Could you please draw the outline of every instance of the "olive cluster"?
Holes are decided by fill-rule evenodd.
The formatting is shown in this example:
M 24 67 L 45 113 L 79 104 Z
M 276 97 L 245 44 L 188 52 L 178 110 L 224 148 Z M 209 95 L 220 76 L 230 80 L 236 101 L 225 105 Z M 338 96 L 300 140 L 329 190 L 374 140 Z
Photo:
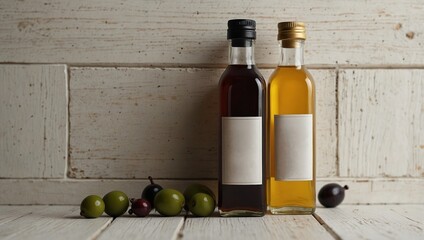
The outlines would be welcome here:
M 164 216 L 176 216 L 180 214 L 183 208 L 188 212 L 190 212 L 195 216 L 204 217 L 209 216 L 214 212 L 216 205 L 216 198 L 212 190 L 206 186 L 201 184 L 192 184 L 187 187 L 183 194 L 177 190 L 169 188 L 164 188 L 159 185 L 154 183 L 153 178 L 149 176 L 150 184 L 145 187 L 139 199 L 129 199 L 125 193 L 120 191 L 113 191 L 108 193 L 102 198 L 96 195 L 87 196 L 81 203 L 81 216 L 88 218 L 95 218 L 101 216 L 104 212 L 112 217 L 119 217 L 125 213 L 131 202 L 131 207 L 128 212 L 137 216 L 142 217 L 148 216 L 153 208 L 160 214 Z

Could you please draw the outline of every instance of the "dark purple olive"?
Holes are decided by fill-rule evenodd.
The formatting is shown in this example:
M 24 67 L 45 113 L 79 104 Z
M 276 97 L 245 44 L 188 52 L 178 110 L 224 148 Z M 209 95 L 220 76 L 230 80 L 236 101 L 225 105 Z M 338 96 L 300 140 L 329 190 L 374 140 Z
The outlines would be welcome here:
M 158 185 L 153 182 L 153 178 L 150 176 L 147 178 L 150 180 L 150 184 L 144 188 L 143 192 L 142 193 L 141 198 L 146 200 L 149 202 L 152 209 L 154 208 L 154 199 L 157 193 L 163 189 L 162 186 Z
M 132 199 L 130 200 L 131 204 L 131 207 L 129 211 L 128 210 L 129 214 L 134 214 L 139 217 L 143 217 L 148 216 L 151 210 L 151 206 L 149 202 L 147 200 L 143 199 Z
M 330 208 L 336 207 L 338 205 L 344 200 L 345 194 L 345 190 L 349 189 L 347 185 L 343 187 L 338 184 L 334 183 L 329 183 L 331 184 L 327 184 L 321 188 L 318 194 L 318 199 L 321 204 L 325 207 Z

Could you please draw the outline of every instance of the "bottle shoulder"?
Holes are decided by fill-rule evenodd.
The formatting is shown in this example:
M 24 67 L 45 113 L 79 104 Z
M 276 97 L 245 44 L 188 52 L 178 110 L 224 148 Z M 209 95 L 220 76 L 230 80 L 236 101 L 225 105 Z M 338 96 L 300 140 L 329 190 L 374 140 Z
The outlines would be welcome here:
M 312 76 L 306 68 L 307 67 L 301 66 L 303 67 L 298 68 L 294 66 L 279 66 L 274 70 L 269 79 L 270 85 L 275 84 L 277 84 L 283 82 L 298 82 L 299 84 L 303 82 L 314 85 L 314 80 Z
M 221 76 L 220 81 L 220 85 L 227 84 L 243 83 L 255 82 L 257 85 L 258 83 L 264 87 L 266 86 L 266 82 L 263 76 L 255 65 L 229 65 L 225 70 Z

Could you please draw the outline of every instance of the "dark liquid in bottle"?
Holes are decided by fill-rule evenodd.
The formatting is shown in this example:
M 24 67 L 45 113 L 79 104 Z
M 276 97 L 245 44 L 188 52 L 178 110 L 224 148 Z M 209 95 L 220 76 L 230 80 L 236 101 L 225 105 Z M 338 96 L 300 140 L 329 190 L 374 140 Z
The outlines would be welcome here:
M 221 143 L 220 146 L 220 158 L 219 165 L 220 169 L 219 184 L 219 197 L 218 205 L 221 212 L 228 212 L 240 210 L 244 210 L 258 213 L 255 215 L 263 215 L 266 210 L 266 203 L 265 198 L 266 194 L 265 179 L 265 134 L 266 130 L 264 126 L 266 121 L 265 112 L 266 108 L 265 89 L 265 82 L 259 73 L 255 65 L 229 65 L 223 74 L 220 81 L 220 117 L 254 117 L 263 116 L 262 131 L 262 164 L 262 185 L 230 185 L 222 184 L 222 160 Z

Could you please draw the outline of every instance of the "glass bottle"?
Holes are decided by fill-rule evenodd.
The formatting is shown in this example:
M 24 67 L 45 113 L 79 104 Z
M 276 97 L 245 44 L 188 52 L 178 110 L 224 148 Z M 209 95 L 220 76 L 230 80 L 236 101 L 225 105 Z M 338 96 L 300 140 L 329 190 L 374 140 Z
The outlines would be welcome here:
M 222 75 L 219 84 L 220 110 L 219 167 L 219 181 L 218 188 L 219 192 L 218 207 L 221 216 L 263 216 L 266 211 L 266 192 L 265 159 L 266 150 L 265 145 L 266 135 L 266 83 L 255 65 L 254 58 L 254 44 L 256 37 L 256 22 L 248 19 L 235 19 L 228 21 L 227 37 L 229 41 L 229 58 L 230 64 Z
M 303 61 L 304 43 L 306 38 L 305 25 L 301 22 L 279 22 L 278 27 L 278 38 L 281 49 L 280 61 L 278 66 L 270 77 L 269 90 L 269 163 L 268 194 L 268 206 L 272 214 L 312 214 L 315 210 L 315 90 L 314 82 L 311 75 L 306 69 Z

